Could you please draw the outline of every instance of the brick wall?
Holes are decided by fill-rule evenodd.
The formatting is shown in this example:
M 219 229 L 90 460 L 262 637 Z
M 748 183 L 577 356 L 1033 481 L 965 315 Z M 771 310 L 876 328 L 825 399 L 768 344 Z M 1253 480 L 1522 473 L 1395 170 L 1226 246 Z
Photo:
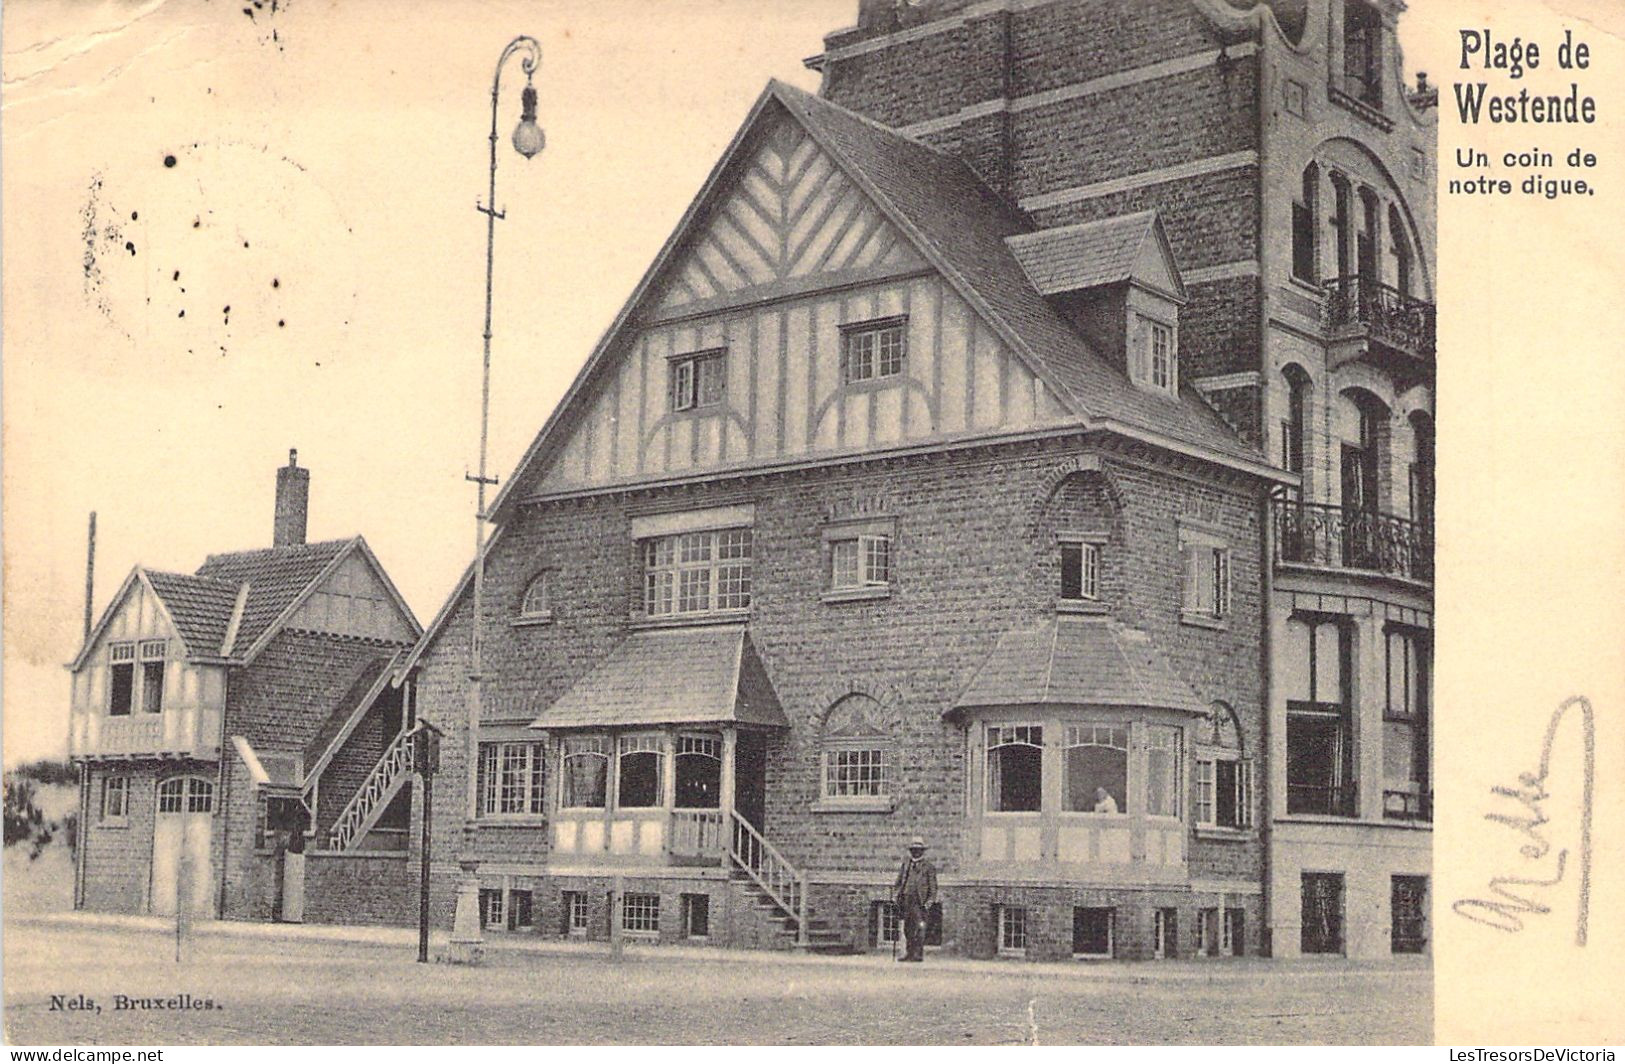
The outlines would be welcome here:
M 305 863 L 305 921 L 310 923 L 381 925 L 416 924 L 418 912 L 418 862 L 407 855 L 349 854 L 308 851 Z
M 1259 744 L 1259 593 L 1257 504 L 1245 489 L 1094 450 L 1075 440 L 798 472 L 757 480 L 747 489 L 722 483 L 527 507 L 506 528 L 488 560 L 485 658 L 488 719 L 529 721 L 600 661 L 624 634 L 637 577 L 629 532 L 633 508 L 696 508 L 750 499 L 756 507 L 751 633 L 792 727 L 769 745 L 766 832 L 797 864 L 820 870 L 887 871 L 910 834 L 931 836 L 950 871 L 963 840 L 964 730 L 941 719 L 1004 631 L 1052 617 L 1058 578 L 1049 528 L 1086 519 L 1055 512 L 1102 504 L 1098 490 L 1070 485 L 1064 474 L 1084 454 L 1102 459 L 1121 502 L 1101 577 L 1119 619 L 1148 631 L 1204 701 L 1222 699 L 1237 707 L 1250 750 Z M 899 758 L 894 808 L 889 814 L 816 812 L 822 715 L 840 697 L 855 690 L 873 694 L 898 714 Z M 436 819 L 436 853 L 460 850 L 465 731 L 467 602 L 421 660 L 419 712 L 446 728 Z M 874 500 L 897 520 L 892 597 L 874 602 L 825 603 L 820 599 L 827 563 L 819 529 L 861 499 Z M 1233 541 L 1233 617 L 1222 632 L 1182 624 L 1177 522 L 1182 516 L 1223 528 Z M 1257 843 L 1191 841 L 1192 874 L 1240 874 L 1257 882 Z M 546 830 L 538 827 L 484 827 L 479 850 L 494 861 L 542 861 L 546 856 Z M 519 628 L 508 624 L 530 573 L 543 565 L 556 572 L 552 625 Z
M 147 912 L 158 772 L 156 765 L 92 764 L 89 770 L 89 802 L 87 823 L 79 830 L 84 864 L 84 908 L 93 911 L 131 913 Z M 124 821 L 104 821 L 100 816 L 103 781 L 110 776 L 128 777 L 128 814 Z

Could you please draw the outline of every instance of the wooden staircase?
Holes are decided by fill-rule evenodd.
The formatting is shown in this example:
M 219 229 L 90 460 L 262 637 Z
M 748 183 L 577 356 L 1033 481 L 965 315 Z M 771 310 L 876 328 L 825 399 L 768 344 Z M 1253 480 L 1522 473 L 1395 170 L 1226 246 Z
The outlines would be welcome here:
M 394 739 L 351 800 L 335 821 L 327 841 L 327 848 L 341 851 L 355 849 L 367 836 L 397 794 L 412 776 L 412 732 L 403 731 Z
M 735 896 L 755 906 L 759 917 L 782 947 L 818 953 L 853 953 L 855 948 L 846 936 L 812 914 L 808 900 L 807 877 L 798 870 L 750 823 L 733 811 L 728 852 L 730 877 L 736 888 Z

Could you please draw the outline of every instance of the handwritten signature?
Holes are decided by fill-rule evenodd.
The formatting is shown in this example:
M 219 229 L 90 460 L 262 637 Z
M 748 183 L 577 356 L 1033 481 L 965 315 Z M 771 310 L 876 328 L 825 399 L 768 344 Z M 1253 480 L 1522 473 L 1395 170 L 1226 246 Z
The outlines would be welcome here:
M 1595 755 L 1594 711 L 1588 699 L 1577 695 L 1564 701 L 1551 716 L 1541 748 L 1538 771 L 1519 773 L 1517 786 L 1494 786 L 1491 793 L 1517 802 L 1522 808 L 1520 814 L 1487 813 L 1484 818 L 1512 829 L 1523 839 L 1518 852 L 1528 862 L 1544 861 L 1553 849 L 1542 830 L 1549 822 L 1542 805 L 1550 796 L 1545 786 L 1551 774 L 1552 749 L 1557 735 L 1570 710 L 1578 711 L 1583 741 L 1583 768 L 1577 862 L 1579 869 L 1577 889 L 1578 909 L 1575 941 L 1577 946 L 1586 946 L 1588 924 L 1591 865 L 1591 829 Z M 1501 931 L 1514 932 L 1523 930 L 1523 914 L 1547 915 L 1552 909 L 1539 898 L 1539 889 L 1555 887 L 1563 881 L 1568 869 L 1568 848 L 1557 850 L 1548 876 L 1499 876 L 1489 879 L 1488 889 L 1497 900 L 1477 898 L 1456 900 L 1451 907 L 1458 915 Z

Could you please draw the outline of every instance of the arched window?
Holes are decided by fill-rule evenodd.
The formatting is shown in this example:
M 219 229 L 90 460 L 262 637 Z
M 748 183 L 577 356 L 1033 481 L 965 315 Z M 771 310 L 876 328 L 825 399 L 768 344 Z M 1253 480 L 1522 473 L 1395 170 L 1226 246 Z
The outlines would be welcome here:
M 633 735 L 622 735 L 618 742 L 618 781 L 617 804 L 619 808 L 652 808 L 663 804 L 664 737 L 656 732 Z
M 889 804 L 894 790 L 896 766 L 895 728 L 890 726 L 884 708 L 877 700 L 865 694 L 851 693 L 836 701 L 825 714 L 822 732 L 822 801 L 832 804 L 856 805 Z
M 1311 385 L 1307 372 L 1294 363 L 1283 368 L 1283 373 L 1288 385 L 1288 404 L 1286 417 L 1282 424 L 1282 467 L 1287 471 L 1302 474 L 1306 466 L 1309 394 Z
M 158 787 L 158 813 L 211 813 L 213 800 L 213 782 L 200 777 L 176 777 L 165 781 Z
M 607 738 L 601 735 L 567 736 L 561 740 L 562 772 L 560 805 L 564 808 L 604 808 L 606 801 L 609 758 Z
M 1411 510 L 1412 519 L 1420 528 L 1424 536 L 1431 536 L 1434 518 L 1435 468 L 1435 436 L 1433 422 L 1426 413 L 1418 411 L 1410 416 L 1413 438 L 1413 459 L 1409 471 Z
M 1042 805 L 1042 763 L 1043 727 L 1036 724 L 989 725 L 987 735 L 987 809 L 991 812 L 1039 812 Z
M 1195 811 L 1198 826 L 1237 829 L 1247 829 L 1253 825 L 1253 775 L 1252 760 L 1246 756 L 1238 722 L 1233 709 L 1221 700 L 1210 705 L 1209 716 L 1198 724 L 1195 749 L 1196 771 Z
M 1413 272 L 1413 253 L 1397 205 L 1390 205 L 1388 212 L 1388 222 L 1392 237 L 1392 252 L 1396 262 L 1395 286 L 1401 296 L 1408 297 L 1412 296 Z
M 1066 737 L 1063 809 L 1070 812 L 1127 813 L 1127 772 L 1129 727 L 1125 724 L 1084 724 L 1066 726 Z
M 549 593 L 549 574 L 544 572 L 536 575 L 526 587 L 520 606 L 520 618 L 525 619 L 543 619 L 551 616 Z
M 1319 284 L 1317 228 L 1318 212 L 1319 168 L 1312 162 L 1303 170 L 1300 197 L 1293 203 L 1293 257 L 1292 264 L 1293 276 L 1310 284 Z
M 694 809 L 715 809 L 720 807 L 720 795 L 722 751 L 720 738 L 714 734 L 678 734 L 676 741 L 675 766 L 675 804 L 677 808 Z

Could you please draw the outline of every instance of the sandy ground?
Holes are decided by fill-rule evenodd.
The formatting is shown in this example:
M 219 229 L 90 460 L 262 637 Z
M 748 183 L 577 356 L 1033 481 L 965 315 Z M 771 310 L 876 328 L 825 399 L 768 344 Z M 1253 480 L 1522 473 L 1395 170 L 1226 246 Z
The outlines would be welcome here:
M 654 947 L 635 950 L 616 963 L 598 948 L 492 947 L 480 968 L 415 964 L 411 935 L 396 929 L 369 933 L 373 941 L 343 941 L 344 931 L 311 928 L 293 937 L 265 927 L 213 930 L 195 937 L 181 963 L 175 963 L 173 938 L 154 928 L 8 918 L 4 939 L 6 1035 L 15 1044 L 746 1043 L 988 1044 L 993 1043 L 1425 1043 L 1431 1041 L 1431 969 L 1420 963 L 1238 961 L 1078 966 L 944 960 L 919 966 L 894 965 L 888 957 L 822 958 Z M 206 1010 L 115 1010 L 116 995 L 157 998 L 188 994 L 216 1005 Z M 52 1008 L 52 995 L 85 995 L 101 1012 Z

